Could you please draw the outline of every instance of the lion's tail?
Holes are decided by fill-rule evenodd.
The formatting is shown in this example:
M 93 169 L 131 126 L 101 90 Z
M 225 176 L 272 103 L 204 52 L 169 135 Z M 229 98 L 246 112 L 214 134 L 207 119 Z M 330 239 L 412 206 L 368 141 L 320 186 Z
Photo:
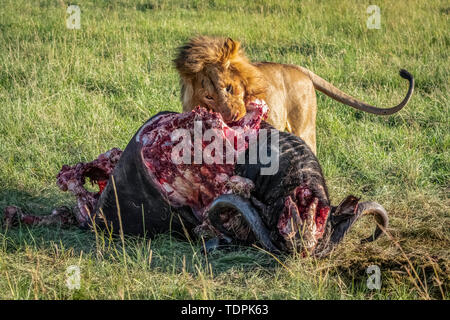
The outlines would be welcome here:
M 414 78 L 408 71 L 401 69 L 399 73 L 401 77 L 409 81 L 409 88 L 407 93 L 404 99 L 397 105 L 391 108 L 384 109 L 380 108 L 367 104 L 352 97 L 337 88 L 319 76 L 307 69 L 302 67 L 299 67 L 302 72 L 309 76 L 313 83 L 315 88 L 330 97 L 342 103 L 350 106 L 357 109 L 370 113 L 380 115 L 390 115 L 399 111 L 407 104 L 411 97 L 414 89 Z

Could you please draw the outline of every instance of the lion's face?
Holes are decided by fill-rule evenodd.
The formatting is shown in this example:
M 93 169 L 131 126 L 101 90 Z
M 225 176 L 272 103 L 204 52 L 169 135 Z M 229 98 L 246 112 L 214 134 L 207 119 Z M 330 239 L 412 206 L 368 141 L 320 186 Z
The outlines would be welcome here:
M 203 71 L 199 72 L 196 76 L 193 84 L 194 94 L 196 99 L 200 105 L 216 112 L 220 113 L 226 122 L 235 121 L 240 119 L 246 114 L 245 101 L 245 88 L 242 80 L 239 75 L 229 70 L 230 69 L 225 70 L 220 66 L 209 65 L 205 67 Z
M 226 122 L 240 120 L 246 113 L 246 103 L 254 99 L 264 99 L 266 84 L 258 70 L 248 60 L 240 47 L 240 43 L 229 39 L 205 37 L 199 37 L 193 39 L 184 46 L 180 47 L 178 56 L 174 61 L 177 69 L 181 76 L 183 111 L 189 111 L 199 105 L 220 113 Z

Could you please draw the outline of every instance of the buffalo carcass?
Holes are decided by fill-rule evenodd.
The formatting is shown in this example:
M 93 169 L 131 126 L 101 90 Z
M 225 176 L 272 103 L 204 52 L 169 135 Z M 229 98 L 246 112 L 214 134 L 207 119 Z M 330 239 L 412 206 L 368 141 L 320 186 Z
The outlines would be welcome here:
M 363 241 L 372 241 L 379 237 L 387 226 L 388 218 L 385 211 L 379 204 L 372 202 L 358 203 L 359 199 L 350 195 L 336 207 L 331 206 L 321 168 L 315 156 L 301 139 L 291 134 L 277 131 L 263 121 L 266 108 L 263 102 L 253 103 L 253 109 L 238 123 L 226 125 L 219 114 L 210 112 L 200 108 L 185 114 L 161 113 L 153 117 L 140 128 L 123 152 L 113 149 L 93 162 L 71 167 L 64 167 L 58 176 L 58 183 L 62 190 L 71 190 L 77 197 L 76 217 L 79 225 L 102 227 L 114 232 L 136 235 L 153 235 L 171 231 L 182 235 L 203 236 L 210 239 L 206 244 L 210 249 L 233 243 L 245 245 L 255 244 L 271 252 L 290 252 L 297 251 L 323 257 L 335 247 L 358 218 L 364 214 L 374 214 L 378 223 L 375 233 Z M 85 176 L 99 184 L 100 190 L 97 194 L 86 191 L 83 187 Z M 223 149 L 217 148 L 211 154 L 213 159 L 202 159 L 203 152 L 210 147 L 213 141 L 223 143 Z M 274 167 L 278 169 L 267 174 L 267 170 Z M 256 145 L 257 157 L 253 158 Z M 211 130 L 215 134 L 206 137 Z M 196 133 L 201 140 L 195 140 Z M 177 149 L 183 141 L 183 148 Z

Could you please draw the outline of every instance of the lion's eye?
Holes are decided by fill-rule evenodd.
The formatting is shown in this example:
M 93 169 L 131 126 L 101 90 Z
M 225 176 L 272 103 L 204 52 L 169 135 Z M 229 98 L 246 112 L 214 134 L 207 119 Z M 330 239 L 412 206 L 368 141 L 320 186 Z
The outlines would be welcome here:
M 206 95 L 205 98 L 209 100 L 213 100 L 213 97 L 208 95 Z
M 232 93 L 233 89 L 232 85 L 231 84 L 226 87 L 226 91 L 229 93 Z

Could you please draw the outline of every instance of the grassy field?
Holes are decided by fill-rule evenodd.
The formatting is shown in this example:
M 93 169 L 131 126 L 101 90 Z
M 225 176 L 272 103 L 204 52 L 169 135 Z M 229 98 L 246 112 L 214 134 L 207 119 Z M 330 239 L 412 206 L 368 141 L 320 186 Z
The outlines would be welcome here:
M 74 205 L 74 198 L 56 188 L 55 177 L 62 165 L 91 160 L 111 147 L 124 148 L 138 127 L 152 115 L 161 110 L 181 110 L 178 77 L 171 63 L 175 48 L 196 34 L 229 36 L 241 40 L 250 59 L 298 64 L 308 68 L 350 94 L 383 108 L 399 103 L 406 92 L 407 83 L 398 76 L 398 69 L 405 68 L 415 76 L 416 88 L 411 102 L 399 113 L 386 118 L 356 111 L 318 93 L 318 153 L 335 205 L 349 193 L 382 203 L 391 216 L 390 235 L 372 244 L 360 245 L 358 241 L 371 227 L 370 220 L 362 221 L 331 256 L 322 260 L 282 257 L 278 260 L 256 249 L 246 248 L 203 256 L 200 242 L 182 242 L 165 235 L 152 240 L 126 238 L 124 251 L 119 241 L 77 229 L 33 228 L 0 229 L 0 299 L 268 299 L 449 299 L 450 214 L 449 187 L 450 160 L 449 99 L 450 6 L 448 1 L 375 1 L 381 9 L 381 29 L 368 29 L 366 9 L 373 1 L 200 1 L 187 4 L 183 1 L 78 1 L 81 11 L 81 30 L 68 30 L 65 25 L 67 2 L 2 0 L 0 4 L 0 210 L 7 205 L 18 205 L 29 211 L 46 214 L 56 205 Z M 368 290 L 366 268 L 370 265 L 379 265 L 382 276 L 382 290 Z M 72 265 L 81 267 L 81 289 L 69 290 L 66 286 L 66 268 Z

